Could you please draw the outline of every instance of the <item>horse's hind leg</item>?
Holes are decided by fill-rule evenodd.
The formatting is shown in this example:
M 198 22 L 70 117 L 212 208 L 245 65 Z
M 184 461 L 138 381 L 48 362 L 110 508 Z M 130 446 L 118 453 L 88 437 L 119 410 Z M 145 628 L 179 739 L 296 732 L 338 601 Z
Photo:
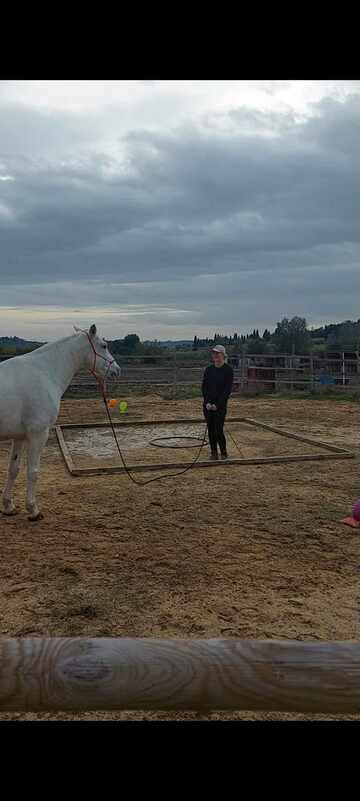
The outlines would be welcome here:
M 7 515 L 13 515 L 17 513 L 12 497 L 13 488 L 20 468 L 21 458 L 21 454 L 24 442 L 23 440 L 14 440 L 11 449 L 9 462 L 7 479 L 3 493 L 3 513 Z
M 38 477 L 40 465 L 41 452 L 47 441 L 49 433 L 49 428 L 41 432 L 29 435 L 28 440 L 27 469 L 27 489 L 26 508 L 29 513 L 28 520 L 35 521 L 43 518 L 43 514 L 39 511 L 35 497 L 36 484 Z

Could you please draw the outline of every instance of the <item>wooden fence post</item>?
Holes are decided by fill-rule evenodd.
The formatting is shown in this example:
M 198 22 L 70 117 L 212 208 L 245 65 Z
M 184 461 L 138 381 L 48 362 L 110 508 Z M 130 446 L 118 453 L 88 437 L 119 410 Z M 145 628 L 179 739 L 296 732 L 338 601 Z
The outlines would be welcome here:
M 174 398 L 176 398 L 177 394 L 177 355 L 176 348 L 175 346 L 174 353 L 174 376 L 173 380 L 174 392 Z
M 315 385 L 314 364 L 314 360 L 313 353 L 311 350 L 310 355 L 310 372 L 311 390 L 313 393 Z
M 241 381 L 240 379 L 241 392 L 243 393 L 245 386 L 247 369 L 246 368 L 246 360 L 245 349 L 246 348 L 242 347 L 241 354 Z

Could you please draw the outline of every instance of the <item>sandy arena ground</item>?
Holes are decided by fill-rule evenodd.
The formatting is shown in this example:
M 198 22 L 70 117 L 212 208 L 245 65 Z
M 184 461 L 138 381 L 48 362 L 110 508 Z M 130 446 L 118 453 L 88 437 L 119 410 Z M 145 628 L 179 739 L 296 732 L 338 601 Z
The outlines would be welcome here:
M 360 639 L 360 533 L 339 523 L 360 495 L 360 408 L 349 402 L 235 398 L 230 401 L 228 416 L 248 416 L 353 450 L 357 458 L 349 460 L 203 469 L 190 471 L 175 481 L 169 480 L 137 488 L 125 475 L 69 476 L 53 433 L 44 452 L 37 495 L 45 519 L 36 523 L 28 522 L 24 504 L 25 472 L 23 467 L 14 492 L 19 514 L 13 517 L 0 516 L 0 637 L 51 636 L 202 638 L 225 637 L 268 639 L 331 640 Z M 130 712 L 64 714 L 0 713 L 1 719 L 52 720 L 143 720 L 226 719 L 273 720 L 331 719 L 335 716 L 244 712 L 200 713 Z M 235 423 L 229 427 L 245 456 L 311 453 L 313 447 Z M 129 398 L 129 420 L 201 417 L 201 400 L 164 401 L 156 396 Z M 95 450 L 90 439 L 73 432 L 65 435 L 77 466 L 118 463 L 107 432 L 103 432 Z M 168 451 L 144 445 L 133 433 L 126 443 L 125 457 L 131 462 L 188 461 L 196 456 L 196 450 Z M 106 421 L 102 400 L 63 400 L 59 422 Z M 9 448 L 7 443 L 0 443 L 0 477 L 4 483 Z M 156 473 L 136 473 L 138 481 L 154 477 Z M 232 440 L 228 439 L 230 455 L 239 456 Z M 360 715 L 345 716 L 340 719 L 360 719 Z

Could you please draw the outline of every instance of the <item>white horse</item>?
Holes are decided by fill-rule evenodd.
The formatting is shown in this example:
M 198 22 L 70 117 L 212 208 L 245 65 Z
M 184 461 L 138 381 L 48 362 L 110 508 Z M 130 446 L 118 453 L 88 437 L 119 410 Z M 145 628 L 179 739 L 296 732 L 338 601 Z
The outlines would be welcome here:
M 103 384 L 106 378 L 116 378 L 120 376 L 121 370 L 112 357 L 104 340 L 98 336 L 96 326 L 92 325 L 88 331 L 84 331 L 74 326 L 76 333 L 53 343 L 45 345 L 30 353 L 11 359 L 0 364 L 0 440 L 13 440 L 12 444 L 7 479 L 3 493 L 3 513 L 7 515 L 17 514 L 12 498 L 13 487 L 20 468 L 21 454 L 24 444 L 27 444 L 27 488 L 26 507 L 31 521 L 42 519 L 43 515 L 38 508 L 35 497 L 35 491 L 40 465 L 41 452 L 47 441 L 50 429 L 55 424 L 59 410 L 61 398 L 76 372 L 82 368 L 88 368 Z

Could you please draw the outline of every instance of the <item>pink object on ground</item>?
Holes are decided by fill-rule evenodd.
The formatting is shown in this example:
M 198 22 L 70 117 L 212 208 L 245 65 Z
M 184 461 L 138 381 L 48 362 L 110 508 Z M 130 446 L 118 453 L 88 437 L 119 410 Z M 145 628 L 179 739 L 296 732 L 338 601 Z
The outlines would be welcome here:
M 345 524 L 354 528 L 360 528 L 360 521 L 356 520 L 354 517 L 350 516 L 349 516 L 345 518 L 340 521 Z

